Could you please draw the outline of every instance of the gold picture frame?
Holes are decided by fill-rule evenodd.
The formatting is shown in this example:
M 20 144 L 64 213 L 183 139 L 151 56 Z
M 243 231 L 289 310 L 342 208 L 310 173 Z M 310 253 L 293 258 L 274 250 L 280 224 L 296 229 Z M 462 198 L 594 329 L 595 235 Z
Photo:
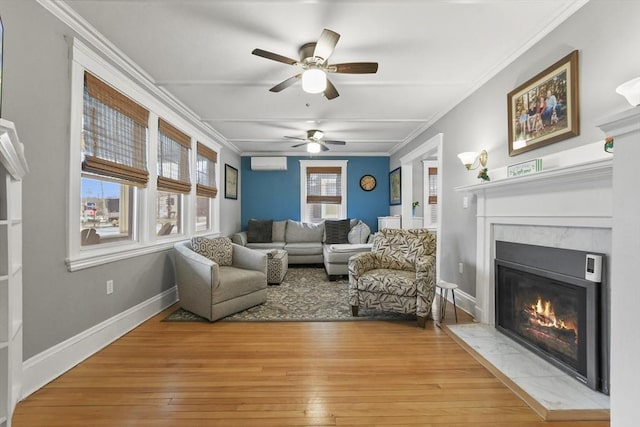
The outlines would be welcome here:
M 516 88 L 507 95 L 508 111 L 508 131 L 509 157 L 579 135 L 579 86 L 578 77 L 579 57 L 578 50 L 575 50 L 535 76 Z

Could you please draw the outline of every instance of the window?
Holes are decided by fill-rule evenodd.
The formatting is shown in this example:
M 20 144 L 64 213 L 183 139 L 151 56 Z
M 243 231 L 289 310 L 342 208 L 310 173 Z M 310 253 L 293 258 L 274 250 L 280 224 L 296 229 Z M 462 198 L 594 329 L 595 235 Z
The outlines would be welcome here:
M 156 232 L 158 236 L 183 233 L 182 213 L 183 195 L 191 192 L 191 186 L 189 174 L 189 157 L 191 138 L 162 119 L 158 121 L 158 144 L 157 185 L 158 191 L 157 195 L 156 224 Z
M 215 197 L 219 171 L 215 167 L 219 146 L 194 115 L 187 111 L 177 114 L 171 108 L 175 101 L 168 96 L 153 91 L 153 83 L 140 76 L 125 75 L 78 39 L 74 39 L 71 66 L 69 180 L 67 243 L 68 253 L 65 261 L 69 270 L 73 271 L 168 249 L 177 241 L 196 232 L 214 234 L 219 232 L 219 203 Z M 125 69 L 129 64 L 113 54 L 112 60 Z M 201 141 L 202 146 L 196 153 L 195 140 Z
M 84 72 L 84 85 L 81 147 L 82 151 L 82 163 L 80 221 L 79 239 L 83 246 L 135 239 L 131 208 L 136 192 L 136 186 L 146 186 L 148 175 L 146 160 L 148 111 L 108 85 L 89 73 Z
M 217 190 L 215 178 L 215 165 L 217 161 L 217 153 L 202 144 L 198 142 L 197 147 L 196 165 L 197 171 L 196 198 L 196 231 L 205 231 L 210 229 L 211 225 L 211 200 L 217 196 Z
M 347 161 L 321 161 L 301 161 L 301 184 L 302 196 L 301 217 L 303 221 L 316 223 L 326 219 L 338 219 L 346 217 L 346 169 Z

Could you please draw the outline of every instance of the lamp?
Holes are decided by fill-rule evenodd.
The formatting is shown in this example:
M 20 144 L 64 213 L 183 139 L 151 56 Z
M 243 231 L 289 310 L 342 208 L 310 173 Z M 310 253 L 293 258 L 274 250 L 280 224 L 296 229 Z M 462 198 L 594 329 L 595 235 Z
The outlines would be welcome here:
M 485 167 L 487 163 L 488 157 L 486 150 L 482 150 L 480 153 L 476 152 L 465 152 L 458 154 L 458 157 L 466 168 L 468 170 L 472 170 L 476 169 L 480 166 Z M 478 164 L 475 163 L 478 162 Z
M 309 68 L 303 72 L 302 77 L 302 87 L 305 92 L 314 94 L 323 92 L 326 89 L 327 79 L 325 72 L 323 70 L 316 68 Z
M 321 145 L 317 142 L 310 142 L 307 144 L 307 148 L 306 148 L 309 153 L 319 153 L 321 149 Z

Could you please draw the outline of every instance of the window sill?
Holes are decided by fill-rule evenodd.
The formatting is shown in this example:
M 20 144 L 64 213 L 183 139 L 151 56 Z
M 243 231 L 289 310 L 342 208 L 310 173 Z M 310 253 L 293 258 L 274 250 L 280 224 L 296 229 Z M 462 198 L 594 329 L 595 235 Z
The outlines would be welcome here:
M 140 256 L 172 249 L 175 243 L 190 239 L 182 235 L 178 235 L 173 237 L 164 237 L 153 244 L 148 244 L 144 245 L 137 243 L 129 244 L 125 246 L 121 246 L 97 247 L 83 250 L 80 254 L 65 259 L 68 271 L 72 272 L 134 257 Z M 195 233 L 193 236 L 218 237 L 221 233 L 208 231 Z
M 172 239 L 164 239 L 153 244 L 141 245 L 136 243 L 125 246 L 118 246 L 117 249 L 113 247 L 107 248 L 97 248 L 88 250 L 84 250 L 79 254 L 75 256 L 67 258 L 65 261 L 68 271 L 72 272 L 134 257 L 163 251 L 173 248 L 174 244 L 185 239 L 182 235 Z

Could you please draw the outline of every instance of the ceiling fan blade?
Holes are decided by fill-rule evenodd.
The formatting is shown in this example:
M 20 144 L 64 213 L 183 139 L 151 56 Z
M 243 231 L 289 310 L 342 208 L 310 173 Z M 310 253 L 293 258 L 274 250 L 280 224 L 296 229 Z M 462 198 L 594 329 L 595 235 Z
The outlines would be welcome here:
M 298 144 L 292 146 L 292 148 L 295 148 L 309 144 L 307 143 L 309 142 L 306 142 Z
M 322 142 L 326 144 L 341 145 L 346 145 L 346 143 L 345 141 L 333 140 L 324 140 L 323 138 Z
M 304 141 L 308 141 L 304 138 L 302 138 L 290 136 L 284 136 L 285 138 L 297 140 Z
M 314 52 L 314 56 L 322 58 L 325 63 L 332 53 L 340 37 L 338 33 L 328 29 L 324 29 L 319 38 L 316 44 Z
M 327 79 L 327 84 L 326 88 L 324 92 L 324 96 L 329 100 L 333 99 L 339 96 L 339 94 L 334 85 Z
M 378 69 L 378 63 L 374 62 L 356 62 L 354 63 L 347 63 L 337 64 L 331 65 L 328 69 L 328 71 L 337 73 L 358 74 L 363 74 L 376 73 Z
M 320 143 L 320 144 L 322 151 L 327 151 L 330 149 L 327 146 L 322 143 Z
M 290 58 L 271 52 L 260 49 L 253 49 L 252 54 L 268 59 L 292 65 L 296 64 L 298 61 L 294 59 Z
M 301 75 L 302 74 L 297 75 L 289 78 L 278 84 L 270 89 L 271 92 L 279 92 L 287 88 L 292 85 L 298 80 L 300 79 Z

